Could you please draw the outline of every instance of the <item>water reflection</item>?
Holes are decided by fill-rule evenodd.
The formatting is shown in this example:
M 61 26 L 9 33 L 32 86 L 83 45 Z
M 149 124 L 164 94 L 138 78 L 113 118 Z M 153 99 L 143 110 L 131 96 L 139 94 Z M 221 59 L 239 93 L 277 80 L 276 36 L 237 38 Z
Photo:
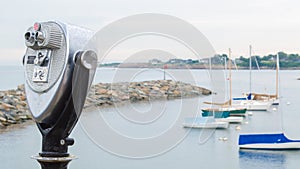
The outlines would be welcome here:
M 285 151 L 270 151 L 252 150 L 240 150 L 239 153 L 239 164 L 241 169 L 254 169 L 252 168 L 259 169 L 268 169 L 266 168 L 275 169 L 285 169 L 286 160 L 286 156 L 284 152 Z

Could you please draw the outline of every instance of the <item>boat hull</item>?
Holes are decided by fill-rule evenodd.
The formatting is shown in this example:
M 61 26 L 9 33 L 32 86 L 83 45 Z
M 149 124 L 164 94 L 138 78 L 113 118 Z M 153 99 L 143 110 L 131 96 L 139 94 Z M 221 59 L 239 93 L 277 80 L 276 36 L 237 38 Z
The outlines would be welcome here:
M 247 109 L 245 108 L 243 109 L 239 109 L 231 111 L 230 112 L 230 116 L 246 116 L 246 113 Z
M 230 116 L 245 116 L 246 114 L 247 109 L 245 108 L 239 109 L 221 108 L 219 109 L 202 109 L 202 117 L 206 117 L 213 116 L 216 118 L 226 118 Z
M 218 123 L 207 124 L 209 123 L 203 124 L 195 124 L 183 123 L 183 127 L 187 128 L 191 128 L 206 129 L 225 129 L 229 127 L 229 123 L 227 122 L 216 122 Z
M 222 122 L 237 123 L 242 123 L 244 119 L 243 117 L 228 117 L 226 118 L 217 118 L 214 120 L 218 122 Z
M 265 134 L 241 134 L 239 137 L 239 148 L 244 149 L 252 149 L 271 150 L 279 150 L 296 149 L 300 149 L 300 140 L 293 140 L 289 139 L 282 133 L 269 133 Z
M 226 118 L 230 116 L 230 112 L 228 111 L 215 111 L 204 109 L 202 109 L 202 117 L 209 117 L 214 116 L 214 118 Z
M 239 105 L 245 106 L 248 109 L 246 110 L 255 111 L 267 111 L 270 107 L 272 105 L 273 101 L 265 101 L 249 100 L 243 100 L 242 102 L 241 100 Z
M 247 149 L 264 150 L 287 150 L 300 149 L 300 142 L 294 142 L 290 143 L 286 143 L 274 144 L 276 143 L 272 144 L 247 144 L 239 146 L 241 150 L 242 149 Z
M 207 117 L 200 117 L 196 118 L 189 118 L 185 119 L 185 122 L 183 123 L 183 127 L 187 128 L 191 128 L 208 129 L 225 129 L 229 127 L 229 123 L 227 122 L 223 122 L 215 121 L 215 119 L 213 118 Z

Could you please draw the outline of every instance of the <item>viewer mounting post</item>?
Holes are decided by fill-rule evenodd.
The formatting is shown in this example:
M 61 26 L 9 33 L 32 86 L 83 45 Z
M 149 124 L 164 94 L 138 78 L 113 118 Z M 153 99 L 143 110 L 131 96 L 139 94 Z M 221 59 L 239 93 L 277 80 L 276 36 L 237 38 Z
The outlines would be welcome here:
M 25 90 L 29 109 L 42 135 L 42 152 L 33 157 L 40 163 L 42 169 L 66 169 L 69 162 L 76 157 L 68 154 L 68 146 L 74 145 L 74 140 L 68 137 L 79 119 L 88 91 L 94 76 L 97 65 L 97 55 L 95 51 L 88 49 L 84 49 L 84 46 L 93 35 L 91 31 L 81 28 L 54 21 L 48 22 L 36 23 L 25 32 L 25 42 L 27 49 L 23 59 L 23 63 L 25 70 Z

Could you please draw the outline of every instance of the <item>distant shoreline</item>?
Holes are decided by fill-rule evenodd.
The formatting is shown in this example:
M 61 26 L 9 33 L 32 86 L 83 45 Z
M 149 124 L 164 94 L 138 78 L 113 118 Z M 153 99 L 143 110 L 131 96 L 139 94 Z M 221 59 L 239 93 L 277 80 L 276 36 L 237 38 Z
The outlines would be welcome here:
M 199 66 L 181 65 L 168 65 L 168 67 L 166 68 L 162 65 L 160 66 L 150 66 L 146 64 L 138 64 L 134 65 L 130 64 L 131 65 L 125 65 L 121 64 L 117 66 L 109 66 L 101 65 L 97 67 L 100 68 L 137 68 L 135 69 L 142 68 L 158 69 L 193 69 L 198 70 L 196 69 L 202 70 L 209 69 L 209 67 L 207 66 Z M 300 70 L 300 67 L 288 67 L 290 68 L 283 67 L 285 68 L 280 68 L 280 70 Z M 253 70 L 275 70 L 275 68 L 265 67 L 260 67 L 260 69 L 254 68 L 251 69 Z M 249 67 L 237 67 L 237 69 L 234 67 L 233 66 L 232 70 L 249 70 Z M 214 70 L 225 70 L 224 66 L 216 66 L 211 68 Z
M 117 65 L 113 66 L 107 66 L 106 64 L 102 64 L 97 67 L 100 68 L 109 68 L 113 69 L 120 68 L 129 68 L 127 69 L 133 68 L 131 69 L 138 68 L 136 69 L 140 68 L 159 69 L 196 69 L 202 70 L 209 69 L 209 66 L 201 65 L 203 66 L 196 66 L 182 65 L 170 66 L 169 64 L 167 68 L 166 68 L 162 65 L 158 66 L 149 66 L 148 64 L 142 65 L 144 64 L 139 64 L 135 66 L 131 65 L 123 65 L 123 62 L 121 66 Z M 275 70 L 275 67 L 263 67 L 263 66 L 258 69 L 255 67 L 251 69 L 253 70 Z M 300 70 L 300 67 L 281 67 L 280 70 Z M 237 69 L 235 68 L 237 67 L 232 67 L 232 70 L 245 70 L 249 70 L 249 67 L 242 67 L 238 66 Z M 23 67 L 20 65 L 0 65 L 0 67 Z M 219 70 L 225 69 L 224 66 L 219 66 L 215 67 L 212 67 L 212 69 Z M 109 63 L 108 65 L 110 65 Z

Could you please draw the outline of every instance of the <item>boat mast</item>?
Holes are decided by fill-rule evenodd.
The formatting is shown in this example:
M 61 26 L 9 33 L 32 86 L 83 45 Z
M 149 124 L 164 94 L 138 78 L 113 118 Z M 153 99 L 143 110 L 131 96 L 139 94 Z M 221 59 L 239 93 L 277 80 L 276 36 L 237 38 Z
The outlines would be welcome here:
M 232 103 L 232 82 L 231 75 L 232 77 L 231 72 L 231 66 L 232 68 L 231 63 L 231 50 L 229 47 L 229 56 L 228 57 L 229 61 L 228 59 L 229 64 L 228 62 L 229 72 L 229 78 L 230 82 L 229 86 L 230 90 L 230 97 L 229 104 L 231 107 Z
M 224 60 L 226 61 L 224 61 L 225 71 L 225 77 L 226 81 L 225 86 L 225 92 L 226 90 L 225 94 L 226 92 L 225 97 L 227 100 L 228 98 L 228 85 L 227 81 L 228 77 L 228 71 L 227 58 L 229 57 L 226 56 Z
M 279 53 L 277 53 L 276 64 L 276 99 L 278 99 L 279 93 L 278 89 L 279 91 Z
M 249 78 L 250 82 L 249 91 L 251 95 L 252 89 L 252 57 L 251 59 L 252 55 L 252 52 L 251 54 L 252 50 L 252 46 L 250 44 L 249 49 L 249 57 L 250 55 L 249 59 L 249 63 L 250 77 L 249 76 L 250 80 Z

